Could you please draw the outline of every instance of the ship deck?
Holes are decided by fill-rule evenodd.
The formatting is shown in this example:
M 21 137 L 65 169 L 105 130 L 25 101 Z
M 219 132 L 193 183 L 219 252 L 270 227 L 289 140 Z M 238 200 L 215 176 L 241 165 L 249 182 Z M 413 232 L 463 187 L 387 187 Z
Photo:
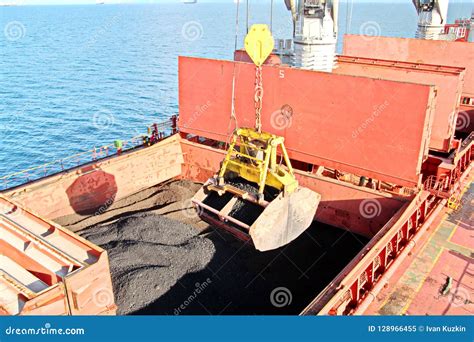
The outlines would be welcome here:
M 307 233 L 283 249 L 272 253 L 258 253 L 220 231 L 212 229 L 198 218 L 190 200 L 201 186 L 198 182 L 214 169 L 221 159 L 220 151 L 189 142 L 181 143 L 176 136 L 158 144 L 97 163 L 94 167 L 98 171 L 91 173 L 91 165 L 86 165 L 77 170 L 46 178 L 6 194 L 28 207 L 32 205 L 45 216 L 108 251 L 119 314 L 175 314 L 174 309 L 180 306 L 203 280 L 212 279 L 212 286 L 191 305 L 186 307 L 185 314 L 298 314 L 308 303 L 331 285 L 340 273 L 347 284 L 359 284 L 361 277 L 360 272 L 369 268 L 379 248 L 363 252 L 369 241 L 331 226 L 315 224 Z M 412 254 L 404 259 L 404 252 L 380 282 L 390 282 L 376 297 L 369 295 L 367 299 L 375 299 L 368 309 L 365 305 L 357 313 L 376 314 L 452 314 L 472 312 L 472 255 L 472 195 L 473 187 L 464 188 L 463 206 L 457 212 L 446 212 L 442 202 L 419 232 L 414 247 L 401 250 Z M 421 202 L 411 201 L 399 217 L 390 216 L 391 224 L 403 225 L 416 215 Z M 281 308 L 271 304 L 273 290 L 283 287 L 289 290 L 292 296 L 291 305 Z M 176 243 L 176 233 L 183 224 L 193 225 L 195 229 L 189 244 Z M 196 235 L 207 245 L 213 245 L 213 251 L 201 247 L 195 254 L 181 250 L 197 240 Z M 342 299 L 329 290 L 331 297 L 325 296 L 319 299 L 321 304 Z M 396 232 L 391 227 L 379 246 L 392 241 Z M 334 290 L 343 295 L 349 292 L 336 285 Z M 209 157 L 203 161 L 188 158 L 195 155 Z M 165 228 L 162 235 L 154 236 L 162 230 L 154 229 L 157 225 Z M 203 149 L 194 155 L 190 146 Z M 180 266 L 191 256 L 191 262 L 184 268 Z M 103 197 L 104 188 L 115 190 Z M 335 189 L 330 187 L 327 192 L 329 200 Z M 141 296 L 139 301 L 124 295 Z M 176 155 L 184 155 L 187 159 L 177 159 Z M 450 279 L 450 286 L 445 286 L 446 279 Z M 354 192 L 344 193 L 346 199 Z M 171 223 L 160 217 L 176 221 Z M 152 155 L 157 159 L 150 163 Z M 200 260 L 197 268 L 194 260 Z
M 463 191 L 460 209 L 454 211 L 446 209 L 418 242 L 410 254 L 397 269 L 382 291 L 378 294 L 365 313 L 373 315 L 474 315 L 474 214 L 473 210 L 474 202 L 474 187 L 471 177 Z

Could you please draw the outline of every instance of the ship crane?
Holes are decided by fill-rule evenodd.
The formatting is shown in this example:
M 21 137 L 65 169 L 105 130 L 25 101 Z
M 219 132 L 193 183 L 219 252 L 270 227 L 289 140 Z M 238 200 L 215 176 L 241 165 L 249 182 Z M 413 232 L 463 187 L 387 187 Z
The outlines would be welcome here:
M 418 26 L 415 38 L 433 40 L 439 40 L 443 35 L 446 22 L 449 2 L 449 0 L 412 0 L 418 14 Z
M 263 131 L 262 126 L 263 86 L 263 71 L 262 66 L 274 49 L 274 40 L 267 25 L 254 24 L 245 38 L 245 50 L 255 65 L 256 74 L 255 83 L 255 127 L 239 127 L 234 132 L 220 169 L 193 197 L 193 202 L 201 218 L 211 224 L 219 226 L 245 239 L 251 239 L 256 249 L 263 251 L 269 251 L 286 245 L 298 237 L 311 225 L 320 201 L 321 195 L 307 188 L 300 186 L 292 167 L 290 159 L 284 144 L 285 138 Z
M 336 59 L 336 49 L 338 26 L 338 0 L 285 0 L 286 7 L 292 14 L 294 28 L 293 33 L 294 50 L 292 56 L 292 65 L 299 68 L 322 71 L 331 72 L 334 67 Z

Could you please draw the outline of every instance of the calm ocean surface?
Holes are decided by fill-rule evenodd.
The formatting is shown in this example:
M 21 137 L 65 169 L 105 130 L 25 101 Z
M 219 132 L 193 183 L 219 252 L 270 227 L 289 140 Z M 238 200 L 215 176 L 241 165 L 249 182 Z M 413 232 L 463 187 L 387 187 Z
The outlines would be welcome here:
M 235 30 L 235 4 L 201 4 L 193 5 L 173 4 L 151 5 L 51 6 L 0 7 L 0 176 L 8 174 L 110 143 L 117 139 L 126 139 L 144 132 L 147 126 L 178 112 L 177 99 L 177 55 L 186 55 L 228 59 L 232 58 Z M 342 3 L 340 13 L 340 33 L 359 33 L 361 27 L 374 27 L 382 35 L 390 36 L 413 37 L 416 29 L 416 16 L 411 1 L 407 0 L 405 4 L 372 4 L 355 2 L 350 26 L 346 27 L 346 5 Z M 282 1 L 275 1 L 273 33 L 276 38 L 289 38 L 291 34 L 291 18 Z M 250 22 L 269 22 L 269 5 L 251 5 Z M 471 4 L 467 1 L 462 3 L 454 3 L 450 5 L 449 22 L 460 16 L 470 16 Z M 241 25 L 239 43 L 240 47 L 245 26 Z M 241 7 L 241 24 L 246 21 Z

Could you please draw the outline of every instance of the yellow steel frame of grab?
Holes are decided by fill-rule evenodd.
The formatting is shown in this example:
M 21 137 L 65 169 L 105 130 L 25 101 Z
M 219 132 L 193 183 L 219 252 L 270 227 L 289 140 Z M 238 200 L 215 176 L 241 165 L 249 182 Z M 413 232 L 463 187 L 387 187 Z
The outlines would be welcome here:
M 266 185 L 290 193 L 297 189 L 298 183 L 295 178 L 293 169 L 284 144 L 284 138 L 265 132 L 259 133 L 252 129 L 246 128 L 240 128 L 235 132 L 219 173 L 219 178 L 222 180 L 229 171 L 233 171 L 241 177 L 251 182 L 258 184 L 259 194 L 263 194 L 264 189 Z M 277 154 L 279 146 L 287 169 L 282 168 L 277 162 Z M 260 147 L 254 144 L 255 141 L 261 142 L 264 147 Z M 260 151 L 264 156 L 258 157 Z M 250 154 L 254 151 L 254 155 Z

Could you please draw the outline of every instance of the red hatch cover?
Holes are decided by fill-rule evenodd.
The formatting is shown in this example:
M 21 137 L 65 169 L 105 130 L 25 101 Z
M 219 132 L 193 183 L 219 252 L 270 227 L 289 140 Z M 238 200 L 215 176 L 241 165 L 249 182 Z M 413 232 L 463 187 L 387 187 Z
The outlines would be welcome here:
M 336 169 L 406 186 L 419 185 L 421 164 L 428 151 L 429 133 L 432 120 L 435 97 L 435 92 L 432 86 L 310 71 L 280 66 L 267 66 L 263 67 L 264 96 L 262 116 L 263 130 L 285 137 L 285 144 L 292 159 Z M 180 112 L 179 125 L 181 132 L 192 134 L 220 141 L 226 141 L 235 127 L 230 117 L 232 102 L 232 80 L 235 73 L 235 107 L 237 122 L 240 127 L 255 127 L 254 93 L 255 65 L 247 63 L 185 57 L 179 57 L 179 100 Z

